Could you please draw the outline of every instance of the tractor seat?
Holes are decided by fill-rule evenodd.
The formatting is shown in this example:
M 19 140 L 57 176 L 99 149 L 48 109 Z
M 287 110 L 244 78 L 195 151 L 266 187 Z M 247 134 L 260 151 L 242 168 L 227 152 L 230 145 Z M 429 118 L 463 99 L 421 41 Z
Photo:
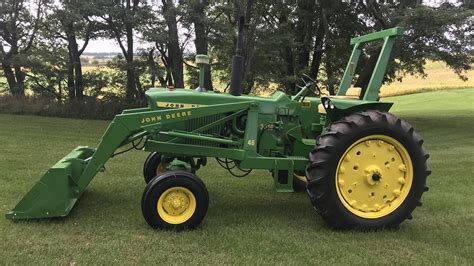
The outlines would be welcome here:
M 355 99 L 359 99 L 361 91 L 361 88 L 359 87 L 350 87 L 346 92 L 346 94 L 344 95 L 338 95 L 330 96 L 330 98 L 340 98 Z M 326 111 L 323 105 L 319 103 L 318 108 L 318 113 L 322 114 L 326 114 Z
M 345 95 L 339 95 L 331 96 L 331 98 L 346 98 L 359 99 L 361 91 L 361 88 L 359 87 L 351 87 L 346 91 Z

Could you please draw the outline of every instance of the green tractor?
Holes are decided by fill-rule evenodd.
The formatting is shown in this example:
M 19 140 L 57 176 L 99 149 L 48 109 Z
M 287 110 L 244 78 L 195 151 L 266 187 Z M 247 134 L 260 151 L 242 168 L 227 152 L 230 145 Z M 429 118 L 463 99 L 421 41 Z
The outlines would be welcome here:
M 151 89 L 146 92 L 148 107 L 123 111 L 112 120 L 97 148 L 79 146 L 49 169 L 41 179 L 6 217 L 13 220 L 61 217 L 67 216 L 97 172 L 103 171 L 107 159 L 133 148 L 151 153 L 145 161 L 143 173 L 146 184 L 141 202 L 142 212 L 147 223 L 153 228 L 181 230 L 195 228 L 202 222 L 208 209 L 209 195 L 205 185 L 195 173 L 207 164 L 207 158 L 216 158 L 218 163 L 234 175 L 244 176 L 254 169 L 267 169 L 273 177 L 275 188 L 279 193 L 306 190 L 313 207 L 331 227 L 369 229 L 395 227 L 408 218 L 416 207 L 421 205 L 421 195 L 427 190 L 426 179 L 430 172 L 426 162 L 429 156 L 422 146 L 423 141 L 411 125 L 388 112 L 393 103 L 378 101 L 380 88 L 390 56 L 395 37 L 404 33 L 402 28 L 393 28 L 352 39 L 353 51 L 336 95 L 323 97 L 313 79 L 303 76 L 304 84 L 296 95 L 292 96 L 277 91 L 269 97 L 241 95 L 241 82 L 243 63 L 241 53 L 243 22 L 241 18 L 236 53 L 233 59 L 230 93 L 221 93 L 205 90 L 201 71 L 200 85 L 197 90 L 160 88 Z M 350 88 L 361 50 L 366 43 L 378 40 L 384 42 L 368 85 L 364 89 Z M 209 59 L 205 56 L 198 56 L 197 63 L 203 68 Z M 126 145 L 129 149 L 116 151 Z

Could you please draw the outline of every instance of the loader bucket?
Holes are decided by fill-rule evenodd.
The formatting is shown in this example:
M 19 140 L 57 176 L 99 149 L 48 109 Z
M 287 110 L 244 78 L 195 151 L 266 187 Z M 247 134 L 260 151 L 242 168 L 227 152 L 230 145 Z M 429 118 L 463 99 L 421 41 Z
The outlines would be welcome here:
M 33 187 L 22 199 L 15 208 L 6 214 L 6 218 L 14 220 L 19 219 L 29 219 L 55 217 L 62 217 L 67 216 L 82 193 L 85 188 L 78 185 L 78 179 L 83 174 L 84 170 L 88 163 L 88 159 L 94 154 L 95 149 L 87 147 L 79 146 L 49 169 Z

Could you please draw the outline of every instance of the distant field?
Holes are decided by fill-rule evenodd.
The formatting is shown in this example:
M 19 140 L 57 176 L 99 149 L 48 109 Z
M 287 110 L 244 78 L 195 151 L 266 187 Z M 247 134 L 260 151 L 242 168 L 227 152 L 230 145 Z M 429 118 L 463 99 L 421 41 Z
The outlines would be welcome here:
M 450 89 L 469 88 L 474 88 L 474 69 L 471 70 L 464 74 L 468 77 L 468 81 L 463 81 L 450 69 L 442 62 L 435 62 L 429 61 L 426 66 L 426 71 L 427 77 L 425 78 L 409 76 L 405 77 L 402 82 L 395 82 L 381 87 L 381 96 L 383 97 L 407 94 L 418 92 Z
M 468 81 L 463 81 L 450 69 L 442 62 L 438 62 L 428 61 L 425 72 L 426 72 L 427 76 L 426 78 L 408 76 L 404 78 L 402 82 L 395 82 L 381 87 L 381 96 L 384 97 L 408 94 L 417 92 L 466 88 L 474 88 L 474 69 L 463 74 L 468 77 Z M 106 66 L 105 67 L 106 61 L 100 61 L 100 66 L 92 65 L 87 65 L 83 66 L 83 70 L 85 73 L 99 70 L 105 71 L 112 70 Z M 4 77 L 0 77 L 0 91 L 6 88 L 6 81 Z M 225 85 L 215 79 L 214 83 L 218 90 L 222 90 Z M 271 86 L 273 90 L 279 86 Z M 260 92 L 264 94 L 268 94 L 268 92 Z
M 1 94 L 9 88 L 6 87 L 8 87 L 6 78 L 5 77 L 1 77 L 0 75 L 0 94 Z
M 83 66 L 82 69 L 84 73 L 91 72 L 99 70 L 97 69 L 111 71 L 112 69 L 104 65 L 99 66 L 89 65 L 87 66 Z

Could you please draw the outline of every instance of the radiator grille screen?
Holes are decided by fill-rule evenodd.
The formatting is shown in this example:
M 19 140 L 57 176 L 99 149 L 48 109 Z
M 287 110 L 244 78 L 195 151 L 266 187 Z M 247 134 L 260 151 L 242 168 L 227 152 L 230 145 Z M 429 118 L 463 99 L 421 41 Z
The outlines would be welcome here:
M 213 115 L 201 118 L 192 119 L 187 121 L 186 124 L 186 131 L 189 132 L 209 124 L 215 121 L 224 117 L 223 113 L 217 115 Z M 216 143 L 207 141 L 193 140 L 187 139 L 183 141 L 185 144 L 196 145 L 213 146 L 217 146 L 220 144 Z M 220 135 L 222 127 L 222 124 L 221 124 L 199 133 L 211 135 L 216 137 Z

